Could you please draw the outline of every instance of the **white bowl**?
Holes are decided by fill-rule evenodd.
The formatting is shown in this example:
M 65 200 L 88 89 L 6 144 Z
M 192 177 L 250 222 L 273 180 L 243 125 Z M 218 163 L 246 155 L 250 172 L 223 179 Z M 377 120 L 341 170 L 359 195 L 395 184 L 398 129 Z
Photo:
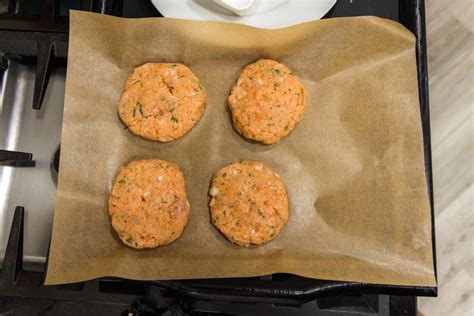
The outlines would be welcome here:
M 238 16 L 228 10 L 217 4 L 212 0 L 152 0 L 152 2 L 162 15 L 166 17 L 196 20 L 221 21 L 235 22 L 257 27 L 266 28 L 281 28 L 308 21 L 320 19 L 334 6 L 337 0 L 254 0 L 243 16 Z

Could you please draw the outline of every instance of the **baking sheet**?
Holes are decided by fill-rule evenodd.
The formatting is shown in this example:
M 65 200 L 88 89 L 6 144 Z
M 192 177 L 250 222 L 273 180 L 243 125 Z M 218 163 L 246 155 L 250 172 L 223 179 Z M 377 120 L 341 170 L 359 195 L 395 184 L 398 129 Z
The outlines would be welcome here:
M 311 278 L 383 284 L 435 286 L 431 234 L 431 218 L 424 168 L 416 68 L 414 36 L 401 25 L 391 21 L 373 17 L 338 18 L 311 22 L 279 30 L 267 30 L 220 22 L 202 22 L 160 18 L 133 20 L 71 10 L 68 67 L 58 190 L 46 284 L 70 283 L 108 276 L 142 280 L 187 279 L 257 276 L 280 272 L 291 273 Z M 138 251 L 124 246 L 113 231 L 107 212 L 107 201 L 113 179 L 119 167 L 133 160 L 155 157 L 178 163 L 184 172 L 191 209 L 189 222 L 181 238 L 172 244 L 152 250 Z M 213 172 L 230 163 L 245 159 L 259 160 L 272 167 L 284 181 L 289 196 L 290 217 L 280 236 L 266 245 L 244 249 L 232 245 L 210 225 L 207 193 Z M 188 65 L 200 79 L 208 94 L 208 106 L 199 124 L 183 138 L 170 143 L 153 142 L 135 136 L 125 129 L 117 114 L 117 105 L 129 70 L 146 62 L 179 62 Z M 287 65 L 303 82 L 308 92 L 307 105 L 304 118 L 291 134 L 275 145 L 262 145 L 246 141 L 233 130 L 226 102 L 229 92 L 243 66 L 260 58 L 273 58 Z

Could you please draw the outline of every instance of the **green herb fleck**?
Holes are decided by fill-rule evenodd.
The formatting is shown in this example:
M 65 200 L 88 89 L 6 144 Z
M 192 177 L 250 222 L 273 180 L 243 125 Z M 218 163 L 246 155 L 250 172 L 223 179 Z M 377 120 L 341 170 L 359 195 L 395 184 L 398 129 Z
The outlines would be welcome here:
M 136 107 L 137 109 L 136 105 L 133 110 L 133 116 L 135 119 L 136 113 Z
M 279 82 L 275 82 L 274 84 L 274 88 L 276 91 L 276 88 L 280 86 L 280 83 Z
M 204 89 L 203 88 L 203 87 L 200 83 L 197 88 L 193 89 L 197 92 L 198 92 Z
M 250 80 L 254 80 L 254 77 L 250 76 L 248 77 Z
M 287 124 L 284 128 L 284 131 L 287 131 L 288 130 L 288 126 Z
M 122 179 L 117 182 L 121 184 L 127 183 L 126 182 L 125 178 Z
M 171 118 L 172 121 L 176 123 L 178 122 L 178 119 L 173 115 Z
M 271 70 L 273 74 L 280 74 L 280 70 L 276 68 L 272 68 Z
M 259 209 L 258 210 L 258 215 L 262 217 L 263 218 L 265 218 L 265 214 Z
M 138 106 L 139 111 L 142 116 L 143 118 L 144 116 L 144 115 L 142 107 L 143 105 L 139 102 L 137 101 L 136 105 Z
M 168 106 L 168 111 L 171 113 L 176 109 L 170 104 Z
M 240 221 L 241 220 L 237 219 L 236 224 L 238 227 L 240 225 Z
M 214 218 L 211 220 L 212 224 L 216 225 L 216 220 Z
M 130 239 L 129 237 L 126 241 L 128 244 L 135 245 L 137 244 L 135 240 L 134 239 L 130 237 Z
M 274 226 L 272 225 L 268 225 L 269 228 L 274 229 Z
M 167 98 L 165 96 L 161 96 L 160 99 L 162 101 L 166 101 Z
M 227 173 L 225 171 L 223 174 L 223 177 L 226 177 L 227 175 Z
M 174 68 L 178 65 L 175 64 L 172 64 L 171 67 Z

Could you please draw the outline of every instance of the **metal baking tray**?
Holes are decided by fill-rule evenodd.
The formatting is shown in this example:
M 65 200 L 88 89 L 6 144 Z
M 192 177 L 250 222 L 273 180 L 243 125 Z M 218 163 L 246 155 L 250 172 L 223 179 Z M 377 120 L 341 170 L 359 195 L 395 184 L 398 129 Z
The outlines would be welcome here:
M 346 294 L 358 294 L 371 293 L 397 295 L 422 296 L 437 296 L 437 287 L 398 286 L 349 282 L 342 282 L 315 280 L 288 274 L 274 274 L 265 277 L 167 281 L 161 281 L 151 282 L 151 284 L 170 289 L 183 295 L 197 299 L 207 299 L 233 301 L 305 302 L 324 296 Z M 386 0 L 382 1 L 372 0 L 339 0 L 333 8 L 326 14 L 325 18 L 348 16 L 373 15 L 398 21 L 406 27 L 416 35 L 416 54 L 421 116 L 424 143 L 425 169 L 431 209 L 434 268 L 436 274 L 436 260 L 433 191 L 430 129 L 427 58 L 424 0 Z
M 299 304 L 323 297 L 339 295 L 381 294 L 415 296 L 437 296 L 437 287 L 402 286 L 316 280 L 288 274 L 277 274 L 259 277 L 247 278 L 165 281 L 142 282 L 112 278 L 104 278 L 93 281 L 61 286 L 43 286 L 43 273 L 23 271 L 22 266 L 23 225 L 24 213 L 23 208 L 17 207 L 3 266 L 0 272 L 0 295 L 97 302 L 130 302 L 130 297 L 152 296 L 169 292 L 175 295 L 201 300 L 215 300 L 241 302 L 257 302 L 279 304 Z M 431 208 L 434 269 L 436 274 L 436 258 L 431 151 L 427 59 L 424 0 L 340 0 L 324 18 L 347 16 L 373 15 L 394 20 L 403 24 L 416 35 L 416 52 L 420 105 L 424 144 L 425 171 Z M 160 16 L 159 12 L 154 9 L 148 0 L 135 1 L 103 1 L 103 3 L 113 3 L 112 7 L 119 10 L 113 14 L 129 17 Z M 89 294 L 88 290 L 93 289 L 94 294 Z M 116 294 L 128 294 L 121 297 Z

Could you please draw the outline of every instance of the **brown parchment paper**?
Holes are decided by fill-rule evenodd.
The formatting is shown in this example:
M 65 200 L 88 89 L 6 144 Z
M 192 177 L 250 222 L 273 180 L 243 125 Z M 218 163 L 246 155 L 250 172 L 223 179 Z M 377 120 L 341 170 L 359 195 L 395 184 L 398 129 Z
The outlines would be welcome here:
M 228 23 L 191 21 L 159 18 L 131 20 L 80 12 L 71 12 L 69 54 L 58 191 L 46 283 L 53 284 L 81 281 L 104 276 L 114 276 L 142 280 L 240 277 L 285 272 L 312 278 L 387 284 L 434 286 L 430 212 L 425 178 L 413 35 L 399 24 L 374 17 L 342 18 L 317 21 L 277 30 L 266 30 Z M 182 236 L 171 245 L 148 251 L 137 251 L 123 245 L 112 230 L 107 211 L 107 202 L 111 184 L 119 167 L 132 160 L 155 157 L 178 163 L 184 172 L 191 209 L 189 222 Z M 273 168 L 282 178 L 289 193 L 290 217 L 280 236 L 266 245 L 245 249 L 233 246 L 209 224 L 208 189 L 212 173 L 225 165 L 245 159 L 260 160 Z M 151 142 L 135 136 L 125 129 L 117 114 L 117 104 L 129 71 L 146 62 L 179 62 L 188 65 L 200 79 L 208 94 L 208 106 L 199 124 L 183 138 L 170 143 Z M 242 67 L 260 58 L 272 58 L 284 63 L 302 80 L 308 92 L 307 105 L 304 118 L 290 135 L 275 145 L 267 146 L 246 141 L 233 130 L 226 104 L 226 98 Z

